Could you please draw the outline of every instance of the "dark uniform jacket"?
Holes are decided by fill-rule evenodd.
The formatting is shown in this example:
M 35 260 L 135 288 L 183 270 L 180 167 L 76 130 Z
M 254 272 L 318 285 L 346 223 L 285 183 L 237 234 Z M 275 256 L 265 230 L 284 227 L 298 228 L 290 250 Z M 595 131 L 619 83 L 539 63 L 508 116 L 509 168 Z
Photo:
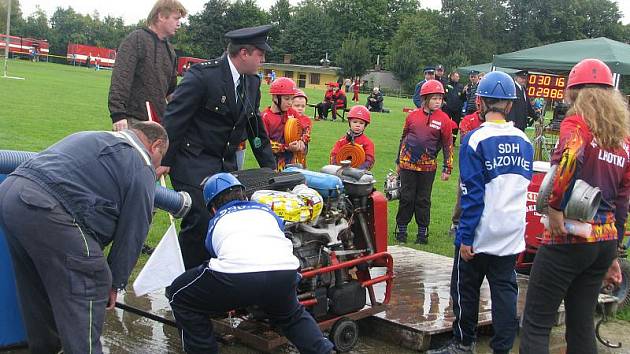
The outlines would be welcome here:
M 112 75 L 108 103 L 110 113 L 113 123 L 122 119 L 133 118 L 144 121 L 148 120 L 145 101 L 149 101 L 159 117 L 163 117 L 166 105 L 166 98 L 175 88 L 177 82 L 176 63 L 176 56 L 173 48 L 167 40 L 160 40 L 156 34 L 147 28 L 142 28 L 134 31 L 125 38 L 119 47 Z
M 516 89 L 516 94 L 517 98 L 513 101 L 513 105 L 511 110 L 508 115 L 507 121 L 514 121 L 514 126 L 523 131 L 524 131 L 528 124 L 528 117 L 536 119 L 538 118 L 538 114 L 535 111 L 530 103 L 528 98 L 526 94 L 521 86 L 515 83 Z
M 98 242 L 102 248 L 111 243 L 108 261 L 112 275 L 112 287 L 119 289 L 124 287 L 132 270 L 135 265 L 148 232 L 152 218 L 156 176 L 148 153 L 142 143 L 132 131 L 127 130 L 122 132 L 132 139 L 133 143 L 120 133 L 100 132 L 84 132 L 72 134 L 19 166 L 12 174 L 24 177 L 36 183 L 54 197 L 74 219 L 84 233 Z
M 463 89 L 463 85 L 458 82 L 449 81 L 449 82 L 445 87 L 446 94 L 445 97 L 446 103 L 444 111 L 453 119 L 461 116 L 461 112 L 463 105 L 463 101 L 461 97 Z
M 421 89 L 423 85 L 427 80 L 424 79 L 419 82 L 416 85 L 414 89 L 414 93 L 412 99 L 416 108 L 420 108 L 422 105 L 422 101 L 420 93 Z
M 162 122 L 169 136 L 170 147 L 161 164 L 171 167 L 170 176 L 177 181 L 197 188 L 206 176 L 223 171 L 227 172 L 237 170 L 235 152 L 246 133 L 254 154 L 260 166 L 275 169 L 275 163 L 268 136 L 258 110 L 260 99 L 260 78 L 256 75 L 245 75 L 244 98 L 237 103 L 235 99 L 235 89 L 227 57 L 226 55 L 217 59 L 194 65 L 188 70 L 180 84 L 174 92 L 172 101 L 168 105 Z

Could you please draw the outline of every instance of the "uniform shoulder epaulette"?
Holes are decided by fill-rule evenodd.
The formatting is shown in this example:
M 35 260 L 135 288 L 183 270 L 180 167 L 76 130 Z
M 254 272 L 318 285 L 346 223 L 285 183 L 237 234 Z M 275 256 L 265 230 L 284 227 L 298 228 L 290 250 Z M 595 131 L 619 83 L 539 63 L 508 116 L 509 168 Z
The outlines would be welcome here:
M 200 67 L 203 68 L 209 68 L 218 67 L 221 63 L 221 59 L 219 58 L 215 59 L 213 59 L 203 62 L 199 63 Z

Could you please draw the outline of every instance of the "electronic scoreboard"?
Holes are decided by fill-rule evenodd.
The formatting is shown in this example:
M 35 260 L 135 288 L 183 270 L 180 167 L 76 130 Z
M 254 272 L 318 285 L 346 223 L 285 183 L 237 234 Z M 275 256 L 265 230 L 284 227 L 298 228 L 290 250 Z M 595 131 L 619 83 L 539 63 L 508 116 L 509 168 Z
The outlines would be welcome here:
M 531 98 L 536 97 L 540 97 L 551 100 L 562 100 L 564 97 L 564 92 L 566 85 L 566 77 L 544 74 L 529 74 L 528 77 L 527 96 Z

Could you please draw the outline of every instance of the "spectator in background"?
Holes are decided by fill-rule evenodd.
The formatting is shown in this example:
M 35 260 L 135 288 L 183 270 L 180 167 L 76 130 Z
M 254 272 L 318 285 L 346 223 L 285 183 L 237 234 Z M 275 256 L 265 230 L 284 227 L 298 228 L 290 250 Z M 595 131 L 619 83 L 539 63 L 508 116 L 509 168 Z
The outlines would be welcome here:
M 85 64 L 88 69 L 91 65 L 92 57 L 92 53 L 90 52 L 87 57 L 86 62 Z
M 479 78 L 480 73 L 476 70 L 472 70 L 469 74 L 469 84 L 465 85 L 460 96 L 465 103 L 466 107 L 466 114 L 471 114 L 477 110 L 476 99 L 476 94 Z
M 272 82 L 276 80 L 276 74 L 275 70 L 272 70 L 270 74 L 271 83 Z
M 348 93 L 350 92 L 350 87 L 352 82 L 351 79 L 347 78 L 344 80 L 345 92 Z
M 332 111 L 332 120 L 336 120 L 337 116 L 336 109 L 343 109 L 346 105 L 346 97 L 344 91 L 339 89 L 338 83 L 334 82 L 328 83 L 329 89 L 325 93 L 324 101 L 321 102 L 315 106 L 317 115 L 315 119 L 318 120 L 323 120 L 327 119 L 329 110 Z
M 463 89 L 463 85 L 459 81 L 460 77 L 458 71 L 454 71 L 450 73 L 448 82 L 445 86 L 446 96 L 445 94 L 446 103 L 443 107 L 443 111 L 459 126 L 462 117 L 461 110 L 462 112 L 463 103 L 461 96 Z M 453 137 L 453 141 L 454 145 L 458 133 L 458 129 L 457 128 L 452 131 Z
M 428 66 L 424 68 L 424 80 L 421 81 L 417 83 L 414 90 L 413 101 L 416 107 L 419 108 L 422 106 L 421 95 L 421 90 L 422 86 L 426 81 L 435 79 L 435 68 L 431 66 Z
M 536 98 L 534 98 L 532 104 L 534 110 L 538 115 L 540 117 L 544 116 L 544 110 L 545 102 L 544 98 L 540 97 Z
M 36 47 L 32 47 L 29 52 L 29 55 L 32 62 L 36 62 L 37 60 L 37 51 Z
M 130 33 L 123 41 L 119 47 L 115 64 L 113 68 L 108 103 L 114 131 L 124 130 L 135 122 L 149 120 L 145 102 L 150 103 L 159 122 L 164 115 L 168 96 L 174 91 L 177 83 L 176 60 L 176 55 L 172 46 L 168 41 L 180 27 L 180 19 L 188 14 L 186 10 L 178 0 L 158 0 L 154 5 L 147 18 L 148 27 L 138 29 Z
M 514 122 L 514 126 L 523 131 L 528 125 L 528 121 L 530 118 L 532 122 L 540 117 L 538 113 L 534 110 L 526 93 L 526 87 L 528 75 L 528 71 L 522 70 L 515 73 L 516 91 L 517 97 L 509 114 L 506 120 Z
M 355 102 L 359 102 L 359 95 L 360 91 L 361 83 L 360 77 L 357 76 L 354 81 L 352 86 L 353 92 L 353 97 L 352 101 Z
M 382 93 L 380 92 L 379 87 L 374 87 L 371 94 L 369 96 L 367 100 L 366 106 L 370 112 L 382 112 L 383 110 L 383 102 L 384 98 Z
M 449 80 L 448 78 L 444 76 L 445 70 L 443 65 L 439 64 L 436 67 L 435 75 L 435 79 L 441 83 L 445 88 L 445 90 Z

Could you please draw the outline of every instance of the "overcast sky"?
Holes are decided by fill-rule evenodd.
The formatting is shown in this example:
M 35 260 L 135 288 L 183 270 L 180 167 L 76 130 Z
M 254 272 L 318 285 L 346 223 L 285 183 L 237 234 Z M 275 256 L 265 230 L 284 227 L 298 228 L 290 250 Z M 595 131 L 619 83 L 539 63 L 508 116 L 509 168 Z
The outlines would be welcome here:
M 96 9 L 102 18 L 108 15 L 115 17 L 123 17 L 126 24 L 134 24 L 146 17 L 152 6 L 156 0 L 48 0 L 44 1 L 38 0 L 19 0 L 23 14 L 29 15 L 35 11 L 37 4 L 51 17 L 57 7 L 61 7 L 66 8 L 70 6 L 76 11 L 83 14 L 92 14 Z M 179 0 L 187 9 L 189 13 L 196 13 L 202 11 L 205 0 Z M 624 16 L 622 20 L 624 24 L 630 23 L 630 0 L 616 0 Z M 421 4 L 425 7 L 438 10 L 441 6 L 441 0 L 421 0 Z M 277 0 L 255 0 L 262 8 L 267 9 L 274 4 Z M 299 0 L 290 0 L 291 4 L 296 4 Z

